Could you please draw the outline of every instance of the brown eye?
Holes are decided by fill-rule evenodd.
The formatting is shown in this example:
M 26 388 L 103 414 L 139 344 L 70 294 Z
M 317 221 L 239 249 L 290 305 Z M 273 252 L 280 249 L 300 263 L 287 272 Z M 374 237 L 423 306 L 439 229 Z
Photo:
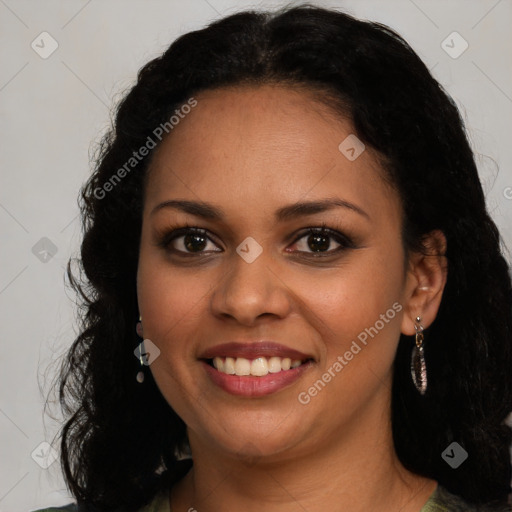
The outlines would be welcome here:
M 188 251 L 193 252 L 204 250 L 207 244 L 207 239 L 205 236 L 197 234 L 188 234 L 183 236 L 183 245 Z
M 338 252 L 346 248 L 350 248 L 354 247 L 353 242 L 347 237 L 341 233 L 324 227 L 320 228 L 310 228 L 299 236 L 293 244 L 297 246 L 298 252 L 302 252 L 308 254 L 323 254 L 330 255 Z
M 307 241 L 308 247 L 312 249 L 312 251 L 317 252 L 321 252 L 329 250 L 331 243 L 330 236 L 322 234 L 313 234 L 308 236 Z
M 198 228 L 183 228 L 174 230 L 163 236 L 158 244 L 171 252 L 187 255 L 199 254 L 207 252 L 221 252 L 221 248 L 220 250 L 207 235 L 205 230 Z

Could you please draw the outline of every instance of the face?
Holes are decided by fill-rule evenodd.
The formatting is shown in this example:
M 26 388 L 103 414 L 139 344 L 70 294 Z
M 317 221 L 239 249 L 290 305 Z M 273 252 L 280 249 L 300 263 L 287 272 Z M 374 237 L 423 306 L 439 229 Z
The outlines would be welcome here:
M 275 456 L 306 454 L 366 424 L 381 426 L 388 421 L 392 366 L 409 289 L 401 236 L 402 214 L 399 196 L 383 178 L 383 173 L 369 147 L 354 159 L 351 139 L 339 146 L 354 131 L 350 123 L 315 100 L 314 93 L 267 85 L 258 87 L 224 88 L 196 95 L 197 105 L 175 127 L 158 149 L 152 163 L 145 194 L 137 287 L 145 338 L 151 340 L 161 351 L 150 367 L 159 388 L 170 405 L 187 424 L 191 443 L 202 444 L 221 453 Z M 288 369 L 287 357 L 301 366 Z M 213 357 L 224 369 L 213 368 Z M 236 375 L 249 372 L 266 375 Z

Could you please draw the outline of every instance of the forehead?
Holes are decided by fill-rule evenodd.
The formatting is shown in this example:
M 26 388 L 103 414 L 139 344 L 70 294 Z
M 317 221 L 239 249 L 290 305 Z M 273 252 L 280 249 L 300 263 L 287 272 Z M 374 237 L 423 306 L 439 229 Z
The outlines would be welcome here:
M 281 85 L 264 85 L 223 88 L 199 93 L 195 97 L 197 104 L 173 129 L 160 145 L 152 161 L 147 190 L 147 201 L 153 203 L 166 200 L 170 194 L 175 197 L 190 197 L 228 202 L 241 197 L 248 201 L 280 202 L 298 200 L 308 195 L 312 198 L 342 192 L 356 199 L 375 202 L 380 193 L 389 196 L 389 188 L 375 154 L 367 147 L 353 160 L 354 152 L 346 154 L 347 145 L 355 148 L 356 156 L 363 147 L 359 145 L 350 120 L 320 100 L 314 91 L 292 88 Z

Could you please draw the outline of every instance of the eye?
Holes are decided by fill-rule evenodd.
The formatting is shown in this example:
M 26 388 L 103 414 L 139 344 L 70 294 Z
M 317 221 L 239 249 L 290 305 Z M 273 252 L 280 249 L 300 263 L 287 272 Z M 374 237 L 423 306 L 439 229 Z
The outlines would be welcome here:
M 346 236 L 339 232 L 322 226 L 321 228 L 309 228 L 298 237 L 294 243 L 297 247 L 299 252 L 309 253 L 314 256 L 329 255 L 339 252 L 347 248 L 353 248 L 354 246 L 353 242 Z M 333 244 L 333 243 L 338 245 L 332 248 Z
M 199 254 L 210 252 L 223 252 L 213 242 L 204 229 L 193 227 L 186 227 L 174 230 L 173 230 L 164 235 L 160 240 L 158 245 L 163 247 L 172 252 L 186 255 Z
M 346 249 L 356 247 L 350 238 L 338 231 L 328 228 L 324 225 L 321 227 L 315 227 L 308 228 L 299 235 L 292 244 L 296 246 L 296 250 L 287 248 L 287 252 L 296 252 L 315 257 L 330 256 Z M 188 256 L 203 255 L 214 252 L 224 252 L 213 241 L 206 230 L 198 227 L 187 226 L 176 229 L 172 229 L 162 234 L 159 238 L 158 245 L 168 251 L 181 256 Z

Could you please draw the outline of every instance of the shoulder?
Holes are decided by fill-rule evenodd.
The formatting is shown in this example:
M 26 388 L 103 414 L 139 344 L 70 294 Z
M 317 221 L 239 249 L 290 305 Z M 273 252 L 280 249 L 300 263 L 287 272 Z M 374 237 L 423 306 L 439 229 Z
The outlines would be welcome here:
M 72 503 L 67 505 L 59 507 L 53 507 L 42 509 L 31 511 L 34 512 L 78 512 L 78 509 L 76 504 Z
M 192 466 L 192 459 L 188 458 L 177 461 L 174 467 L 167 472 L 166 482 L 163 487 L 153 498 L 148 504 L 139 510 L 139 512 L 170 512 L 169 507 L 169 488 L 186 474 Z M 33 512 L 80 512 L 86 509 L 83 504 L 80 509 L 76 503 L 71 503 L 64 506 L 41 509 L 30 511 Z
M 504 506 L 499 508 L 488 506 L 471 504 L 459 497 L 451 493 L 439 485 L 420 512 L 511 512 L 512 510 L 509 506 Z

